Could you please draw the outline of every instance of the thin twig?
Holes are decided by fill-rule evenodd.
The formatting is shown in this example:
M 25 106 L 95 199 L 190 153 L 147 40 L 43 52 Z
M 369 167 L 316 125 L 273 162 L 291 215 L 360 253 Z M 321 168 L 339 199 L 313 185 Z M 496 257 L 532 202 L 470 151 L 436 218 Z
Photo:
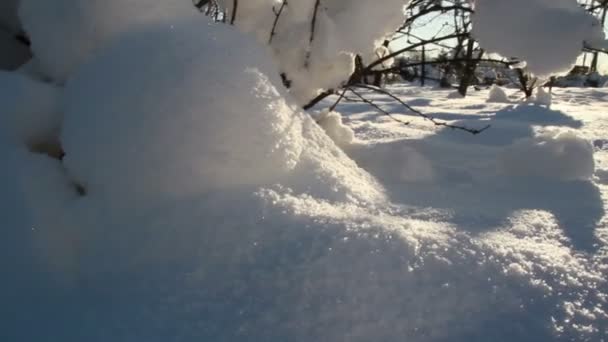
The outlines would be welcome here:
M 362 95 L 356 91 L 351 87 L 347 88 L 346 88 L 365 103 L 371 106 L 377 110 L 379 112 L 387 116 L 393 120 L 397 122 L 405 125 L 409 125 L 410 123 L 411 122 L 404 121 L 397 118 L 387 111 L 383 109 L 378 105 L 376 104 L 371 100 L 367 99 Z
M 396 96 L 389 92 L 383 89 L 371 86 L 364 84 L 359 84 L 355 85 L 351 85 L 350 88 L 352 92 L 352 87 L 357 87 L 367 89 L 388 96 L 402 105 L 410 111 L 416 114 L 422 118 L 432 123 L 436 126 L 446 127 L 447 128 L 465 131 L 474 135 L 477 135 L 485 131 L 491 127 L 491 125 L 487 125 L 480 129 L 474 129 L 458 125 L 454 125 L 443 121 L 438 120 L 427 114 L 425 114 L 407 104 Z
M 238 7 L 238 0 L 233 0 L 233 7 L 232 11 L 230 24 L 233 25 L 234 25 L 236 18 Z
M 310 65 L 310 61 L 312 50 L 312 45 L 314 41 L 316 28 L 317 16 L 320 4 L 320 0 L 316 0 L 314 8 L 313 15 L 311 22 L 310 36 L 309 40 L 309 44 L 305 59 L 304 68 L 308 69 Z
M 344 88 L 341 94 L 338 99 L 329 109 L 330 112 L 334 111 L 335 109 L 341 101 L 345 96 L 347 89 L 348 88 Z
M 273 39 L 276 34 L 276 30 L 280 17 L 283 12 L 284 9 L 288 4 L 287 0 L 283 0 L 278 12 L 273 5 L 273 11 L 275 15 L 275 17 L 271 31 L 268 44 L 270 45 L 271 44 Z

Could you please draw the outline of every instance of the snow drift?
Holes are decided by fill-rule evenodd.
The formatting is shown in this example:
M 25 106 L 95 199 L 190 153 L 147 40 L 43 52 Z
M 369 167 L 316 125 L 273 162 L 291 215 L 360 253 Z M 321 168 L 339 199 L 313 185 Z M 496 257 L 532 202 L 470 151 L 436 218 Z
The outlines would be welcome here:
M 499 157 L 499 164 L 501 169 L 505 174 L 514 176 L 535 177 L 548 179 L 571 180 L 588 180 L 593 176 L 595 165 L 593 156 L 594 150 L 592 144 L 570 132 L 555 133 L 547 132 L 536 137 L 521 139 L 504 150 Z
M 58 12 L 43 13 L 24 0 L 21 14 L 32 35 L 43 69 L 66 88 L 55 88 L 13 75 L 3 79 L 20 96 L 1 98 L 10 127 L 24 127 L 14 138 L 17 143 L 0 142 L 6 165 L 0 170 L 0 206 L 5 235 L 1 242 L 0 270 L 6 275 L 0 290 L 1 339 L 9 341 L 55 340 L 64 342 L 97 341 L 360 341 L 517 340 L 594 339 L 602 334 L 607 316 L 602 308 L 605 281 L 600 273 L 574 254 L 557 227 L 540 232 L 533 223 L 517 222 L 496 233 L 473 236 L 428 214 L 428 210 L 391 203 L 380 183 L 345 155 L 317 123 L 299 109 L 282 85 L 270 53 L 233 27 L 215 25 L 174 3 L 122 1 L 126 8 L 114 7 L 119 2 L 68 2 L 75 8 L 38 4 L 48 10 L 70 10 L 56 32 L 43 32 L 48 24 L 64 17 Z M 394 0 L 386 8 L 366 1 L 333 1 L 323 11 L 320 26 L 393 11 L 403 4 Z M 417 167 L 425 158 L 422 153 L 409 148 L 397 162 L 397 175 L 407 182 L 430 181 L 431 164 Z M 54 137 L 58 121 L 64 161 L 29 152 L 23 145 L 30 137 Z M 352 137 L 334 112 L 325 128 L 347 141 Z M 241 2 L 243 15 L 260 5 L 260 16 L 272 15 L 270 0 Z M 293 2 L 294 21 L 310 21 L 310 2 Z M 74 49 L 52 41 L 64 29 L 74 36 Z M 142 3 L 141 20 L 121 22 Z M 383 36 L 384 27 L 367 32 L 369 39 Z M 563 137 L 571 145 L 586 149 L 577 139 Z M 252 16 L 252 27 L 240 30 L 255 32 L 259 18 Z M 313 51 L 310 65 L 323 65 Z M 237 27 L 248 22 L 237 15 Z M 32 110 L 23 99 L 32 99 Z

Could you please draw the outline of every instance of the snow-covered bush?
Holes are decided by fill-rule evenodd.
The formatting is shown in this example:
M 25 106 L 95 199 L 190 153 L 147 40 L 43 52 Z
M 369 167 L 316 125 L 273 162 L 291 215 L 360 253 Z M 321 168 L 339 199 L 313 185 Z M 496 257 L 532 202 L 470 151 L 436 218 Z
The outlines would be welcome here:
M 407 1 L 399 0 L 384 0 L 381 5 L 365 0 L 346 1 L 342 0 L 326 0 L 322 1 L 310 0 L 287 1 L 261 0 L 238 2 L 224 0 L 223 3 L 228 12 L 227 17 L 232 18 L 234 4 L 237 3 L 234 24 L 241 30 L 254 33 L 259 42 L 265 44 L 270 43 L 280 69 L 292 83 L 292 93 L 301 104 L 306 103 L 323 89 L 339 87 L 350 75 L 354 69 L 354 54 L 358 53 L 366 56 L 374 54 L 375 45 L 379 46 L 386 37 L 391 35 L 395 29 L 403 20 L 403 9 Z
M 476 0 L 473 18 L 473 34 L 483 48 L 491 52 L 496 52 L 506 57 L 516 57 L 525 61 L 529 71 L 541 77 L 569 71 L 580 54 L 584 43 L 599 46 L 604 45 L 604 33 L 598 20 L 581 8 L 576 0 Z

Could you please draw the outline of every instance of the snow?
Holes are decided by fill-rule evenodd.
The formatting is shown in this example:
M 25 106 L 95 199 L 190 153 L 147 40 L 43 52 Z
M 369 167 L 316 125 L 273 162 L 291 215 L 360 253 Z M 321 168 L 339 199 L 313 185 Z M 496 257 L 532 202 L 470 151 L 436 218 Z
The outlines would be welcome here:
M 538 76 L 544 77 L 552 74 L 568 72 L 576 61 L 585 42 L 599 47 L 604 44 L 604 34 L 597 19 L 589 14 L 574 0 L 515 0 L 511 1 L 493 0 L 477 0 L 475 4 L 475 13 L 473 17 L 473 34 L 483 48 L 491 52 L 495 52 L 507 57 L 516 57 L 526 61 L 528 70 Z M 517 25 L 512 24 L 517 21 Z
M 17 68 L 30 58 L 30 53 L 28 48 L 24 45 L 18 42 L 13 35 L 5 31 L 0 31 L 0 51 L 4 51 L 0 57 L 0 70 L 13 70 Z
M 121 39 L 83 68 L 68 82 L 65 99 L 66 115 L 62 131 L 62 142 L 66 152 L 66 165 L 69 171 L 93 193 L 104 192 L 111 198 L 120 198 L 128 202 L 167 196 L 173 200 L 214 188 L 228 188 L 238 185 L 267 183 L 279 179 L 296 165 L 302 151 L 302 118 L 281 96 L 273 84 L 281 84 L 276 74 L 272 72 L 271 57 L 254 42 L 230 29 L 213 26 L 201 19 L 190 22 L 155 27 Z M 235 54 L 228 47 L 237 43 L 243 53 Z M 179 89 L 179 93 L 163 91 L 165 89 Z M 101 95 L 97 89 L 107 89 Z M 168 55 L 163 51 L 176 51 Z M 129 198 L 132 193 L 138 198 Z M 273 76 L 272 82 L 266 75 Z
M 126 32 L 134 30 L 141 26 L 151 22 L 162 22 L 167 25 L 174 23 L 176 19 L 197 15 L 196 10 L 190 0 L 162 1 L 134 0 L 55 0 L 51 1 L 21 0 L 19 4 L 19 16 L 23 26 L 31 39 L 33 52 L 39 60 L 39 64 L 46 75 L 58 83 L 65 83 L 67 76 L 114 38 Z
M 542 105 L 547 107 L 550 108 L 552 104 L 552 96 L 551 92 L 546 90 L 542 87 L 538 87 L 536 91 L 535 99 L 535 103 L 539 105 Z
M 274 85 L 281 84 L 272 67 L 272 58 L 249 38 L 233 29 L 195 20 L 176 24 L 170 27 L 160 26 L 141 31 L 120 40 L 84 67 L 68 82 L 65 97 L 65 115 L 61 139 L 66 154 L 65 165 L 72 176 L 92 193 L 118 199 L 125 205 L 148 205 L 146 201 L 175 200 L 213 190 L 249 185 L 269 185 L 299 171 L 298 163 L 308 163 L 307 168 L 341 168 L 339 155 L 323 156 L 336 148 L 327 138 L 309 130 L 320 130 L 289 101 L 285 99 Z M 315 148 L 306 138 L 317 140 L 320 156 L 310 156 Z M 319 158 L 336 159 L 326 165 L 316 166 Z M 341 130 L 341 142 L 346 142 L 348 133 L 343 127 L 336 127 Z M 241 53 L 232 53 L 230 47 L 238 43 Z M 179 93 L 160 91 L 155 89 L 180 89 Z M 332 177 L 345 171 L 329 170 Z M 352 182 L 356 175 L 350 174 L 344 181 Z M 337 184 L 326 184 L 338 192 Z M 108 89 L 101 95 L 97 89 Z M 307 187 L 315 186 L 306 179 Z M 167 55 L 163 51 L 177 51 Z
M 595 167 L 593 154 L 594 150 L 592 145 L 586 140 L 571 132 L 546 132 L 537 136 L 518 140 L 504 150 L 499 157 L 499 164 L 502 171 L 505 175 L 518 176 L 538 177 L 546 179 L 571 180 L 589 180 L 593 176 Z
M 18 5 L 20 0 L 0 0 L 0 27 L 9 31 L 13 33 L 17 33 L 20 29 L 20 25 L 17 13 Z
M 324 110 L 318 115 L 317 122 L 324 130 L 329 137 L 339 146 L 346 146 L 352 143 L 354 139 L 354 133 L 352 129 L 343 123 L 342 115 L 339 113 L 334 111 Z
M 354 70 L 354 54 L 373 55 L 377 46 L 401 24 L 404 18 L 404 7 L 407 2 L 400 0 L 385 0 L 381 6 L 365 0 L 346 1 L 342 0 L 333 0 L 325 1 L 315 10 L 315 0 L 302 0 L 290 3 L 282 9 L 273 32 L 273 27 L 281 6 L 280 1 L 270 0 L 258 0 L 239 3 L 234 24 L 242 31 L 253 33 L 261 44 L 270 44 L 280 69 L 292 83 L 291 94 L 303 105 L 313 98 L 323 89 L 329 89 L 337 87 L 347 80 Z M 232 18 L 233 1 L 221 1 L 228 12 L 227 18 Z M 314 18 L 315 26 L 311 42 L 311 24 Z
M 244 1 L 240 27 L 210 24 L 205 18 L 154 19 L 113 36 L 65 72 L 66 86 L 57 88 L 28 77 L 39 62 L 46 73 L 49 60 L 38 55 L 22 73 L 1 74 L 2 88 L 12 90 L 0 98 L 3 119 L 0 148 L 5 160 L 0 170 L 1 273 L 7 275 L 0 286 L 1 339 L 8 341 L 360 341 L 602 341 L 608 333 L 608 222 L 605 205 L 608 198 L 606 117 L 608 93 L 602 89 L 554 89 L 551 108 L 527 103 L 492 103 L 486 90 L 471 90 L 468 97 L 450 96 L 451 91 L 397 84 L 386 89 L 436 120 L 476 128 L 492 126 L 479 136 L 431 124 L 383 95 L 362 89 L 361 94 L 391 112 L 392 118 L 346 96 L 334 111 L 324 110 L 336 102 L 335 95 L 318 104 L 319 123 L 297 106 L 294 91 L 284 90 L 273 60 L 277 52 L 269 51 L 238 30 L 253 32 L 259 19 L 251 13 L 260 5 L 260 16 L 272 15 L 267 0 Z M 358 9 L 346 7 L 347 1 L 327 2 L 325 24 L 366 15 L 390 10 L 362 0 Z M 60 142 L 46 141 L 66 151 L 63 160 L 30 147 L 30 139 L 53 140 L 59 127 Z M 288 19 L 308 23 L 310 6 L 298 1 Z M 48 46 L 50 54 L 59 56 L 64 46 Z
M 496 103 L 510 103 L 510 101 L 504 89 L 503 90 L 500 86 L 494 85 L 490 88 L 490 89 L 488 97 L 487 102 Z
M 0 87 L 3 91 L 0 95 L 0 101 L 3 109 L 0 113 L 0 140 L 7 140 L 12 144 L 22 146 L 30 146 L 57 141 L 61 119 L 59 104 L 60 91 L 53 86 L 35 81 L 19 74 L 0 71 Z

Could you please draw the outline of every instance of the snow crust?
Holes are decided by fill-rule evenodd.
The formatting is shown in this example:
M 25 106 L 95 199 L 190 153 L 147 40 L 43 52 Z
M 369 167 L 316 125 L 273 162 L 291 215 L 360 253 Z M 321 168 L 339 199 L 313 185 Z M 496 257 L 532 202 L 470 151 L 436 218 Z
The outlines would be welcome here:
M 551 74 L 568 72 L 576 61 L 585 42 L 589 44 L 603 44 L 604 38 L 604 33 L 597 19 L 589 14 L 574 0 L 514 0 L 510 1 L 494 0 L 477 0 L 475 4 L 475 13 L 473 17 L 473 34 L 483 48 L 491 52 L 495 52 L 507 57 L 517 57 L 527 62 L 527 67 L 529 71 L 539 76 L 547 76 Z
M 504 151 L 499 157 L 501 169 L 505 174 L 514 176 L 535 177 L 563 180 L 588 180 L 593 176 L 595 167 L 593 155 L 594 151 L 593 146 L 586 140 L 571 132 L 547 132 L 535 137 L 518 140 Z
M 160 22 L 170 26 L 179 18 L 197 15 L 196 10 L 190 0 L 162 1 L 134 0 L 55 0 L 49 1 L 19 0 L 19 17 L 32 42 L 32 49 L 37 58 L 42 69 L 46 75 L 58 83 L 64 83 L 69 75 L 73 71 L 110 41 L 123 33 L 135 30 L 142 25 L 153 22 Z

